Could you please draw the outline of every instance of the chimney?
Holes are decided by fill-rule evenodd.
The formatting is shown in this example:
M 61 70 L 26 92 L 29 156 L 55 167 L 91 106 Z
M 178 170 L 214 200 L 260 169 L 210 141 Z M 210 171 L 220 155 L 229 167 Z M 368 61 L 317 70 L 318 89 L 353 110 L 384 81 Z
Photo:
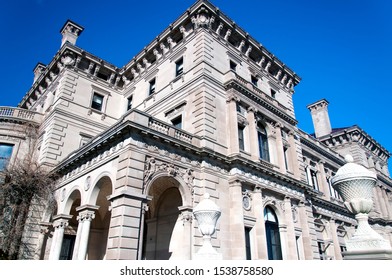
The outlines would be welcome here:
M 310 110 L 314 127 L 316 139 L 326 135 L 330 134 L 332 131 L 328 111 L 328 106 L 329 102 L 325 99 L 323 99 L 318 101 L 307 106 L 308 109 Z
M 61 35 L 62 33 L 62 38 L 61 47 L 67 42 L 72 43 L 70 44 L 75 45 L 78 37 L 83 31 L 84 29 L 83 27 L 75 23 L 68 19 L 60 31 Z
M 33 70 L 34 76 L 33 84 L 34 84 L 41 74 L 45 71 L 46 67 L 47 66 L 42 63 L 37 63 L 37 64 Z

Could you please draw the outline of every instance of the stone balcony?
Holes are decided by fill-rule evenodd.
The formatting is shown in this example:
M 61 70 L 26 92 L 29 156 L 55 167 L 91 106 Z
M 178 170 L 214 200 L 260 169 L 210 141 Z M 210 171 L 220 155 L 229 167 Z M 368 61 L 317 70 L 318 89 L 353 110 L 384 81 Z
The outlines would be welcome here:
M 41 123 L 43 118 L 43 114 L 36 112 L 20 108 L 14 107 L 0 107 L 0 121 L 3 122 L 15 122 L 19 123 L 32 122 L 37 124 Z

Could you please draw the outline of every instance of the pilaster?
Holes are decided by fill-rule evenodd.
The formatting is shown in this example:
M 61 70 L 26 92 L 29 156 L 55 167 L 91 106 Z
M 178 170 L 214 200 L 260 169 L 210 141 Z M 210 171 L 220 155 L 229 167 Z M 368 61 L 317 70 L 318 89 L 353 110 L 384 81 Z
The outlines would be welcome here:
M 245 230 L 244 220 L 242 200 L 242 185 L 239 180 L 235 180 L 229 183 L 230 206 L 230 233 L 232 242 L 231 249 L 231 259 L 236 260 L 246 260 L 245 239 L 245 235 L 244 228 Z

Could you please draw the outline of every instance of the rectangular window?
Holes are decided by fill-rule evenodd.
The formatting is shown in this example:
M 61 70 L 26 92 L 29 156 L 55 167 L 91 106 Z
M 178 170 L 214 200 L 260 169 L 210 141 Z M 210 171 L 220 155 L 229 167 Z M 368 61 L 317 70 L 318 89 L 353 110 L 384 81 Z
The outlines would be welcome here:
M 272 89 L 271 90 L 271 97 L 275 99 L 276 97 L 276 91 Z
M 231 70 L 235 72 L 236 72 L 237 64 L 235 62 L 231 61 L 230 62 L 230 70 Z
M 0 171 L 3 171 L 7 166 L 12 155 L 13 147 L 13 145 L 11 144 L 6 144 L 0 143 Z
M 151 95 L 155 93 L 156 80 L 155 78 L 153 79 L 149 82 L 149 95 Z
M 246 256 L 246 260 L 250 260 L 252 259 L 251 256 L 251 249 L 250 234 L 251 228 L 247 227 L 245 227 L 245 242 Z
M 244 127 L 239 125 L 238 128 L 238 137 L 239 145 L 239 149 L 243 151 L 245 149 L 244 140 Z
M 173 126 L 174 126 L 179 129 L 182 129 L 182 117 L 181 115 L 175 118 L 171 121 Z
M 253 85 L 257 87 L 258 80 L 257 77 L 256 77 L 252 75 L 251 77 L 251 81 Z
M 183 58 L 179 58 L 181 59 L 177 60 L 175 64 L 176 64 L 176 77 L 183 74 Z
M 131 109 L 132 109 L 133 98 L 132 94 L 129 98 L 128 96 L 127 111 Z
M 317 177 L 317 172 L 311 169 L 310 172 L 312 185 L 314 189 L 318 191 L 319 189 Z
M 285 165 L 286 170 L 289 170 L 288 154 L 288 148 L 289 147 L 285 146 L 283 148 L 284 159 Z
M 96 93 L 94 93 L 91 105 L 91 108 L 96 109 L 94 110 L 102 111 L 103 105 L 103 101 L 104 97 L 101 95 Z

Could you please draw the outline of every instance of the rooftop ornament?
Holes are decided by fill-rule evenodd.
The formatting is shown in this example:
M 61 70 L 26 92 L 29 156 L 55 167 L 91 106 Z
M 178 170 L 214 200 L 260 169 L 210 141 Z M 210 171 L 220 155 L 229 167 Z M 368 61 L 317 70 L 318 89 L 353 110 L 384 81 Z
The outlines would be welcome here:
M 368 170 L 364 167 L 353 162 L 353 158 L 350 154 L 345 157 L 346 164 L 340 168 L 336 174 L 331 180 L 332 185 L 343 199 L 346 207 L 349 211 L 355 215 L 358 225 L 354 234 L 346 243 L 347 252 L 344 253 L 344 259 L 389 259 L 392 255 L 392 251 L 391 246 L 388 241 L 371 228 L 368 222 L 368 216 L 373 206 L 373 189 L 377 180 L 376 174 Z

